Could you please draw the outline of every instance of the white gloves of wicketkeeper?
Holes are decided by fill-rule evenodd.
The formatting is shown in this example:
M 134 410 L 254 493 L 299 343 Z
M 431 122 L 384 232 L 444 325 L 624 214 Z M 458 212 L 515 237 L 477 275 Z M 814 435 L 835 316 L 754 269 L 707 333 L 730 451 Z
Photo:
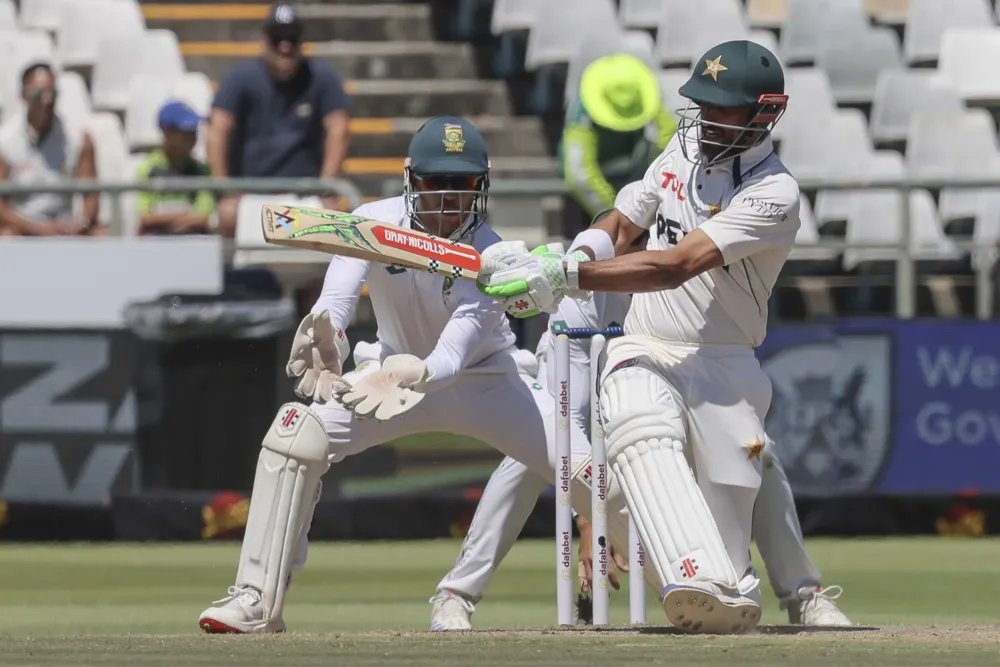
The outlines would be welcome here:
M 400 354 L 387 357 L 380 367 L 377 361 L 368 361 L 355 370 L 345 375 L 336 382 L 333 388 L 337 400 L 361 418 L 375 417 L 378 421 L 384 421 L 411 409 L 425 397 L 425 382 L 429 372 L 424 361 L 414 355 Z
M 329 311 L 322 311 L 316 314 L 310 313 L 301 322 L 296 332 L 286 370 L 287 377 L 298 378 L 294 391 L 299 397 L 322 404 L 332 400 L 334 383 L 340 376 L 344 359 L 350 354 L 350 347 L 346 335 L 342 329 L 335 330 L 331 321 Z

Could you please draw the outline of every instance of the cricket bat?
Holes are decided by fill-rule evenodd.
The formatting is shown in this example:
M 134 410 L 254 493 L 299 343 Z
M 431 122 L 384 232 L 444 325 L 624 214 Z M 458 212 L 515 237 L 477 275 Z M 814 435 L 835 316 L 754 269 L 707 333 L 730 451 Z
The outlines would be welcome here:
M 334 255 L 343 255 L 385 264 L 422 270 L 452 278 L 476 281 L 481 267 L 481 255 L 474 247 L 415 230 L 406 229 L 339 211 L 264 204 L 262 208 L 262 225 L 264 238 L 268 243 L 296 248 L 310 249 Z

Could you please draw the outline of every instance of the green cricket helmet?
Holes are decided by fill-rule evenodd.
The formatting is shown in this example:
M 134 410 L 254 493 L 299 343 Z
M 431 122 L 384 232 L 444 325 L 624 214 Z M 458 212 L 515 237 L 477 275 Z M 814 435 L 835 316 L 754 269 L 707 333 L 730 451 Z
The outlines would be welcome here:
M 688 141 L 697 140 L 701 146 L 707 145 L 718 148 L 719 152 L 710 158 L 702 149 L 700 158 L 692 161 L 713 164 L 733 157 L 765 140 L 787 107 L 788 96 L 784 94 L 784 75 L 777 57 L 763 46 L 746 40 L 724 42 L 712 48 L 696 62 L 690 77 L 679 89 L 679 94 L 691 101 L 686 109 L 678 110 L 682 150 L 688 159 Z M 702 119 L 701 107 L 744 108 L 748 110 L 747 123 L 741 126 L 716 123 Z M 741 131 L 736 139 L 729 143 L 714 141 L 705 137 L 705 128 Z
M 440 221 L 437 229 L 429 229 L 420 216 L 430 214 L 439 217 L 460 215 L 466 218 L 449 237 L 459 239 L 468 235 L 483 222 L 487 207 L 490 163 L 484 138 L 471 122 L 460 117 L 444 116 L 430 119 L 418 129 L 411 140 L 404 164 L 404 195 L 407 213 L 415 224 L 432 234 L 443 235 Z

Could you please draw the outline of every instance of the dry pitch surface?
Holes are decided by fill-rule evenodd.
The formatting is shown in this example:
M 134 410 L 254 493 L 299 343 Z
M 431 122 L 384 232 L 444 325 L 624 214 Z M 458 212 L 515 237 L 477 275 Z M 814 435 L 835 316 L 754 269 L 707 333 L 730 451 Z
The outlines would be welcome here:
M 843 607 L 863 628 L 839 632 L 770 625 L 751 635 L 736 637 L 685 636 L 660 627 L 568 630 L 538 629 L 554 622 L 554 546 L 549 542 L 521 542 L 515 547 L 474 616 L 476 627 L 497 629 L 447 635 L 427 633 L 428 600 L 438 579 L 454 561 L 459 542 L 326 544 L 313 547 L 308 568 L 297 578 L 286 615 L 291 631 L 282 636 L 242 637 L 200 635 L 196 615 L 231 583 L 238 547 L 234 545 L 1 546 L 0 551 L 0 665 L 133 665 L 137 666 L 218 665 L 578 665 L 601 664 L 746 665 L 1000 665 L 1000 540 L 922 540 L 811 541 L 808 546 L 828 582 L 844 585 Z M 623 623 L 628 610 L 625 591 L 613 597 L 613 621 Z M 773 596 L 769 596 L 764 623 L 784 623 Z M 649 595 L 648 621 L 659 624 L 663 615 Z

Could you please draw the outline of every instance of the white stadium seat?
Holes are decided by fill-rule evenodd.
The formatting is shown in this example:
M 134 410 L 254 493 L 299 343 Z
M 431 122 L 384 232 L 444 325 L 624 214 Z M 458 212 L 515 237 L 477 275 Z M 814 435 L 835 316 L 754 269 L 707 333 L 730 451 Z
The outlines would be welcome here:
M 899 39 L 892 28 L 874 28 L 863 32 L 849 33 L 840 38 L 827 41 L 819 48 L 815 65 L 825 70 L 829 76 L 832 89 L 836 101 L 841 104 L 872 103 L 879 72 L 902 69 Z
M 64 67 L 91 67 L 96 63 L 100 41 L 106 38 L 119 38 L 142 34 L 146 28 L 145 20 L 138 5 L 132 0 L 81 0 L 66 7 L 62 13 L 58 41 L 58 52 Z
M 690 72 L 686 69 L 670 69 L 666 70 L 661 70 L 658 77 L 665 107 L 672 111 L 686 108 L 690 101 L 680 95 L 678 90 L 687 80 L 690 76 Z
M 51 31 L 56 31 L 59 27 L 60 17 L 66 5 L 73 3 L 85 3 L 87 0 L 20 0 L 20 8 L 19 23 L 23 28 Z
M 622 26 L 628 28 L 644 28 L 648 29 L 657 28 L 660 24 L 665 6 L 672 0 L 620 0 L 619 21 Z
M 860 32 L 870 29 L 869 23 L 860 0 L 788 0 L 787 15 L 781 31 L 780 45 L 783 62 L 792 65 L 814 62 L 821 48 L 827 40 L 842 39 L 851 32 Z
M 56 106 L 57 111 L 63 120 L 70 124 L 85 126 L 92 114 L 92 107 L 89 92 L 82 76 L 76 72 L 64 71 L 58 74 L 57 79 L 58 96 Z
M 491 18 L 491 31 L 493 35 L 499 35 L 505 32 L 531 29 L 535 23 L 542 3 L 537 0 L 494 0 Z
M 162 105 L 171 97 L 175 84 L 175 80 L 149 75 L 133 76 L 129 89 L 129 96 L 125 114 L 124 132 L 127 144 L 132 151 L 152 149 L 162 143 L 162 134 L 158 126 L 158 112 Z
M 782 160 L 790 171 L 801 181 L 828 178 L 848 178 L 856 175 L 860 164 L 869 159 L 873 151 L 868 134 L 864 114 L 856 109 L 839 110 L 825 118 L 817 118 L 814 124 L 794 124 L 783 137 L 780 152 Z
M 86 127 L 95 147 L 97 173 L 99 180 L 116 182 L 131 180 L 133 176 L 129 172 L 129 154 L 121 122 L 116 114 L 108 112 L 97 112 L 92 115 Z M 101 196 L 100 209 L 100 220 L 106 224 L 112 220 L 113 198 L 105 194 Z
M 906 18 L 904 37 L 904 51 L 905 59 L 908 64 L 934 63 L 938 60 L 943 32 L 949 28 L 968 27 L 988 27 L 994 23 L 992 11 L 989 0 L 910 0 Z
M 19 28 L 17 13 L 13 0 L 0 0 L 0 30 L 8 30 Z
M 742 5 L 734 0 L 700 0 L 696 3 L 668 3 L 657 32 L 655 56 L 660 65 L 689 65 L 717 43 L 748 38 L 748 29 Z
M 529 72 L 544 66 L 562 63 L 569 63 L 577 53 L 584 39 L 600 30 L 617 30 L 617 21 L 616 10 L 611 0 L 576 0 L 572 3 L 554 2 L 542 4 L 535 23 L 529 35 L 525 60 L 525 67 Z
M 860 244 L 865 243 L 899 245 L 902 241 L 902 193 L 897 190 L 868 190 L 853 198 L 853 211 L 847 225 L 846 238 L 848 243 Z M 927 190 L 915 190 L 910 192 L 909 208 L 911 231 L 909 247 L 916 260 L 951 260 L 960 258 L 961 252 L 956 249 L 953 241 L 946 236 L 934 206 L 933 198 Z M 892 261 L 897 257 L 893 248 L 879 249 L 861 249 L 853 248 L 845 251 L 843 261 L 845 270 L 853 270 L 861 261 Z
M 871 113 L 871 132 L 875 142 L 897 142 L 906 140 L 911 117 L 920 110 L 932 111 L 937 110 L 959 112 L 965 107 L 957 91 L 939 77 L 936 71 L 923 69 L 895 69 L 880 73 L 875 90 Z
M 977 102 L 994 103 L 1000 102 L 1000 69 L 992 65 L 1000 60 L 1000 28 L 992 27 L 982 28 L 950 28 L 945 31 L 942 38 L 940 57 L 938 63 L 938 72 L 957 89 L 964 100 Z
M 26 66 L 36 63 L 46 63 L 58 70 L 59 64 L 51 37 L 43 31 L 9 31 L 0 33 L 0 103 L 4 108 L 19 102 L 21 93 L 21 75 Z
M 864 190 L 828 190 L 819 190 L 816 197 L 815 217 L 818 224 L 821 228 L 826 224 L 839 221 L 847 221 L 851 216 L 855 197 Z M 903 179 L 905 174 L 905 167 L 903 158 L 897 151 L 875 151 L 868 159 L 859 163 L 857 176 L 863 179 Z
M 787 109 L 773 131 L 774 139 L 781 140 L 799 124 L 816 129 L 822 127 L 823 118 L 835 113 L 837 107 L 828 77 L 824 70 L 816 68 L 791 68 L 785 70 L 785 91 L 789 98 Z
M 825 248 L 816 247 L 821 239 L 818 226 L 814 214 L 813 209 L 807 197 L 800 196 L 800 226 L 795 238 L 795 244 L 789 256 L 789 260 L 810 260 L 814 261 L 831 259 L 837 255 L 837 251 Z
M 92 100 L 95 108 L 120 111 L 128 105 L 130 83 L 135 76 L 153 75 L 174 80 L 180 79 L 186 71 L 176 35 L 169 30 L 150 30 L 140 35 L 106 39 L 100 43 L 92 81 Z

